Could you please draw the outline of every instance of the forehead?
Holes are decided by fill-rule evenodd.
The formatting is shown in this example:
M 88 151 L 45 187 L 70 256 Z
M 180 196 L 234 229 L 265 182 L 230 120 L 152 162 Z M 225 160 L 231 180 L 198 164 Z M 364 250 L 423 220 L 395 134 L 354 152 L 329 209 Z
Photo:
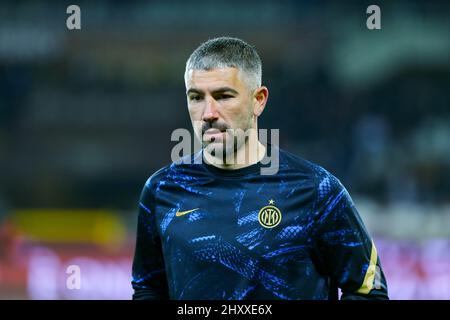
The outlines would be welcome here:
M 187 72 L 185 81 L 186 87 L 188 90 L 192 88 L 201 89 L 201 90 L 210 91 L 218 87 L 231 87 L 237 89 L 241 87 L 245 84 L 242 78 L 242 73 L 239 69 L 231 67 L 225 68 L 217 68 L 209 70 L 194 70 L 192 69 Z

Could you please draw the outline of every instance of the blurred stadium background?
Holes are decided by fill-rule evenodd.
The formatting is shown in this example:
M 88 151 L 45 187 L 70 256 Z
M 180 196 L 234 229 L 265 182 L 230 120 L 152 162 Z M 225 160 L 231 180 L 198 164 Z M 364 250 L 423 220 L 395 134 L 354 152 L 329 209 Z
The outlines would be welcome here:
M 260 121 L 260 128 L 280 128 L 280 146 L 324 166 L 346 185 L 377 244 L 393 299 L 450 299 L 450 2 L 446 1 L 319 1 L 59 1 L 0 1 L 0 299 L 130 299 L 130 271 L 134 245 L 138 196 L 145 181 L 154 171 L 170 162 L 171 132 L 177 128 L 189 128 L 183 81 L 184 63 L 191 51 L 202 41 L 220 35 L 238 36 L 255 45 L 263 60 L 263 78 L 270 91 L 269 104 Z M 81 6 L 82 30 L 69 32 L 66 27 L 66 9 L 71 3 Z M 371 3 L 381 6 L 382 30 L 369 31 L 366 27 L 366 9 Z M 66 289 L 67 266 L 72 264 L 81 266 L 82 287 L 79 291 Z

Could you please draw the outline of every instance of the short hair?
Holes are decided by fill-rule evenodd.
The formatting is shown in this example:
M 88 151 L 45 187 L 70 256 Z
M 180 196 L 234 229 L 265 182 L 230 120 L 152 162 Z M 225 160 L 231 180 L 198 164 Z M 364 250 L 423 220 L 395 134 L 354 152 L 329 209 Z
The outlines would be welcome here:
M 244 41 L 240 39 L 232 37 L 218 37 L 207 41 L 201 44 L 190 56 L 186 63 L 185 80 L 189 70 L 210 70 L 216 68 L 220 68 L 233 67 L 242 70 L 246 76 L 248 86 L 253 90 L 261 86 L 262 76 L 262 65 L 261 60 L 255 48 Z

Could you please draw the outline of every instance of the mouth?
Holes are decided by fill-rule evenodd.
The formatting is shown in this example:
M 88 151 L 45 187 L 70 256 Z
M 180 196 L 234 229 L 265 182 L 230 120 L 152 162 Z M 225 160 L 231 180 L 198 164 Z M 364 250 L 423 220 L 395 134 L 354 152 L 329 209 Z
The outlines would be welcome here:
M 212 142 L 218 140 L 222 140 L 223 134 L 227 131 L 225 130 L 221 130 L 214 128 L 213 128 L 206 130 L 203 134 L 203 140 L 206 141 L 210 141 Z
M 225 130 L 220 130 L 215 128 L 211 128 L 207 130 L 203 133 L 206 134 L 214 134 L 218 133 L 225 132 Z

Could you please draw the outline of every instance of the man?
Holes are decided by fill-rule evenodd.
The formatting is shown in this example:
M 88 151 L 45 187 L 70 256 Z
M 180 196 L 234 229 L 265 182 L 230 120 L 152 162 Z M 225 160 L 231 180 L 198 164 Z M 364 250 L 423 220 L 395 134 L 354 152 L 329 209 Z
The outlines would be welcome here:
M 207 41 L 193 52 L 186 64 L 185 79 L 188 109 L 195 133 L 202 143 L 202 150 L 190 156 L 190 161 L 177 161 L 153 174 L 145 185 L 141 195 L 136 248 L 133 266 L 133 299 L 332 299 L 337 297 L 337 287 L 342 290 L 342 299 L 387 299 L 387 287 L 375 246 L 363 224 L 347 191 L 337 179 L 323 168 L 269 144 L 265 146 L 259 141 L 256 133 L 258 117 L 262 114 L 268 98 L 268 89 L 261 85 L 261 61 L 255 49 L 240 39 L 222 37 Z M 261 175 L 262 161 L 267 155 L 269 147 L 279 153 L 278 171 L 271 175 Z M 245 161 L 231 161 L 237 158 Z

